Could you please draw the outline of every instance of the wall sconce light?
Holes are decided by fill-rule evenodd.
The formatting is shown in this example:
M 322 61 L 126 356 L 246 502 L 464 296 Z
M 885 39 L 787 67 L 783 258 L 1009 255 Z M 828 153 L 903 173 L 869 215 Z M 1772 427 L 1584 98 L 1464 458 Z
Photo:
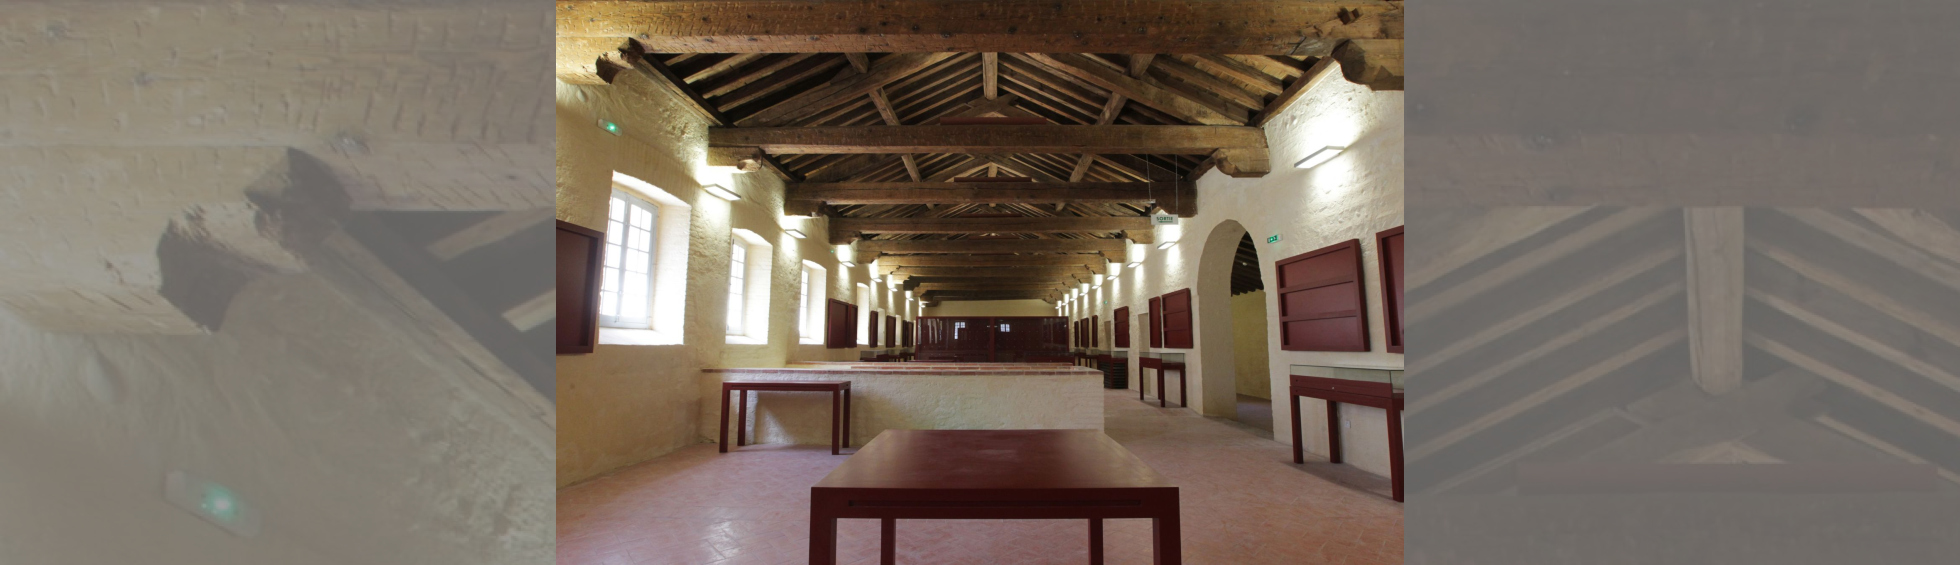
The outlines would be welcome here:
M 1319 165 L 1333 158 L 1345 150 L 1345 146 L 1325 146 L 1295 163 L 1295 167 L 1301 169 L 1309 169 Z
M 742 198 L 738 195 L 720 184 L 708 184 L 701 187 L 706 191 L 715 196 L 728 201 L 736 201 Z
M 1157 245 L 1157 249 L 1161 250 L 1169 248 L 1176 245 L 1176 241 L 1166 241 Z
M 806 235 L 801 231 L 797 229 L 790 228 L 785 230 L 785 234 L 786 233 L 793 237 L 797 239 L 805 239 Z
M 841 260 L 840 262 L 844 267 L 851 268 L 856 266 L 856 262 L 849 260 Z

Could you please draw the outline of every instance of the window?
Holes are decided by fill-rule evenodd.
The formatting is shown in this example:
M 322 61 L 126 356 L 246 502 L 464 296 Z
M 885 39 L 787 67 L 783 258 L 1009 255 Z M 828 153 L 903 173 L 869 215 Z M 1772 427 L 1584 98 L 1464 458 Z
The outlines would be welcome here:
M 799 314 L 801 318 L 799 322 L 800 336 L 806 339 L 812 335 L 811 322 L 813 316 L 808 316 L 807 309 L 810 302 L 809 298 L 810 276 L 809 268 L 805 266 L 800 271 L 799 302 Z
M 650 202 L 615 189 L 609 204 L 603 279 L 600 304 L 600 323 L 607 327 L 648 328 L 651 314 L 654 257 L 653 236 L 660 210 Z
M 744 322 L 746 318 L 745 300 L 747 261 L 746 262 L 747 247 L 745 243 L 739 241 L 732 247 L 731 260 L 731 272 L 727 324 L 729 335 L 744 335 Z
M 802 344 L 824 344 L 827 338 L 824 327 L 826 314 L 825 308 L 827 289 L 829 282 L 825 269 L 811 261 L 803 261 L 800 278 L 799 333 Z
M 1011 324 L 1007 323 L 1001 323 L 999 327 L 999 331 L 1003 333 L 1011 332 Z

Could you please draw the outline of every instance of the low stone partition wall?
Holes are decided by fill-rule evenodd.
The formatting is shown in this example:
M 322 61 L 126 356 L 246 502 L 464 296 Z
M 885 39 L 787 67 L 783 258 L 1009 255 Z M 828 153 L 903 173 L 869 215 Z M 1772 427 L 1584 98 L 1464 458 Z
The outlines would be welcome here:
M 699 429 L 703 438 L 714 442 L 720 431 L 720 385 L 725 381 L 852 381 L 852 446 L 861 446 L 886 429 L 1104 429 L 1101 372 L 1062 364 L 984 364 L 959 368 L 945 364 L 871 363 L 815 367 L 704 369 L 699 383 L 703 401 Z M 788 443 L 830 445 L 831 394 L 815 392 L 750 392 L 750 443 Z M 734 400 L 730 399 L 730 443 L 734 442 Z

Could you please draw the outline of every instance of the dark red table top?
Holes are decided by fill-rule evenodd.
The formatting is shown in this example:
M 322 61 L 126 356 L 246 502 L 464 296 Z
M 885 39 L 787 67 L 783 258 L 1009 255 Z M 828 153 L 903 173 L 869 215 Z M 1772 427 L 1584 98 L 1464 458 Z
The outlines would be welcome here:
M 881 433 L 817 484 L 814 488 L 974 490 L 1176 488 L 1169 481 L 1099 430 L 888 430 Z
M 790 391 L 801 390 L 829 390 L 845 388 L 850 386 L 850 381 L 723 381 L 723 388 L 731 390 L 742 389 L 754 390 L 759 389 L 769 389 Z

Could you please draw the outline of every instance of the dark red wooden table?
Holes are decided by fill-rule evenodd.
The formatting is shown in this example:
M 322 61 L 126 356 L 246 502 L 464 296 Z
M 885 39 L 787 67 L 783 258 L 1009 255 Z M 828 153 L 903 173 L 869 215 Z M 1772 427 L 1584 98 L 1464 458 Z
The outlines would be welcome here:
M 850 397 L 851 383 L 847 381 L 727 381 L 722 384 L 721 401 L 720 453 L 728 452 L 728 409 L 731 392 L 739 392 L 737 427 L 737 446 L 746 445 L 747 398 L 750 391 L 815 391 L 832 393 L 832 455 L 840 454 L 840 447 L 848 447 L 850 428 Z
M 1180 396 L 1180 407 L 1186 407 L 1187 395 L 1185 366 L 1184 362 L 1165 362 L 1160 358 L 1139 357 L 1139 369 L 1156 369 L 1156 383 L 1158 387 L 1160 407 L 1167 406 L 1165 390 L 1165 372 L 1170 369 L 1179 372 Z M 1143 382 L 1140 378 L 1138 385 L 1140 400 L 1144 400 Z
M 809 564 L 835 564 L 837 519 L 881 519 L 881 563 L 892 564 L 895 556 L 895 521 L 899 519 L 1089 519 L 1090 563 L 1102 564 L 1102 519 L 1152 518 L 1155 564 L 1181 564 L 1178 488 L 1099 430 L 889 430 L 881 433 L 812 488 Z
M 1400 414 L 1404 405 L 1404 394 L 1395 390 L 1390 383 L 1336 379 L 1298 375 L 1290 375 L 1291 429 L 1294 437 L 1293 452 L 1295 464 L 1304 464 L 1303 445 L 1301 439 L 1300 398 L 1307 397 L 1322 399 L 1326 401 L 1330 450 L 1330 463 L 1342 464 L 1342 450 L 1339 432 L 1338 404 L 1343 402 L 1385 409 L 1390 446 L 1392 494 L 1394 500 L 1403 502 L 1403 456 Z

